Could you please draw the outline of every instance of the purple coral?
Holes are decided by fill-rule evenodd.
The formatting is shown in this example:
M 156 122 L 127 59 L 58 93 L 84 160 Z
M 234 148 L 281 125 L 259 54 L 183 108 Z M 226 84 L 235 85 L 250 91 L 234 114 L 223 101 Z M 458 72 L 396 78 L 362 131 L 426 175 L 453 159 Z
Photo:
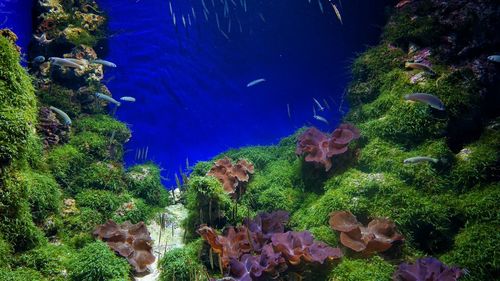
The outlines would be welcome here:
M 463 271 L 457 267 L 449 267 L 444 264 L 435 258 L 431 257 L 428 257 L 417 260 L 415 264 L 403 264 L 399 265 L 398 270 L 394 273 L 393 278 L 394 281 L 453 281 L 457 280 L 463 275 Z

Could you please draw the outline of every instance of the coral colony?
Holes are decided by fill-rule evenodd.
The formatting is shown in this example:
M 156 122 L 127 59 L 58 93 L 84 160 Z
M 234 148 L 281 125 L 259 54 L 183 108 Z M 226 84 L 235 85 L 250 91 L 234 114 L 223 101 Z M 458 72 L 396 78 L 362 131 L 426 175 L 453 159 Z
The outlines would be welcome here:
M 124 144 L 133 136 L 127 125 L 112 118 L 108 104 L 134 106 L 135 98 L 111 93 L 103 83 L 106 69 L 117 67 L 114 63 L 100 59 L 96 51 L 106 39 L 106 17 L 95 1 L 40 1 L 35 4 L 33 38 L 28 53 L 28 71 L 22 67 L 16 34 L 6 29 L 0 30 L 0 280 L 24 281 L 71 280 L 129 280 L 139 275 L 163 281 L 212 280 L 282 280 L 413 281 L 496 280 L 500 271 L 499 200 L 500 120 L 498 116 L 499 44 L 497 26 L 500 11 L 495 1 L 435 0 L 399 1 L 392 10 L 379 45 L 370 48 L 354 61 L 347 96 L 351 107 L 340 125 L 329 133 L 313 127 L 302 129 L 275 145 L 246 147 L 226 151 L 212 159 L 179 169 L 183 179 L 177 178 L 178 189 L 170 194 L 162 184 L 159 167 L 151 162 L 124 168 Z M 177 17 L 186 27 L 199 16 L 224 19 L 224 13 L 216 14 L 215 3 L 221 3 L 226 14 L 233 5 L 247 12 L 247 1 L 201 1 L 202 11 L 194 10 Z M 347 21 L 339 2 L 318 0 L 321 13 L 331 12 L 341 22 Z M 328 123 L 324 117 L 331 107 L 313 97 L 314 119 Z M 265 85 L 263 78 L 248 84 L 253 90 Z M 346 170 L 334 171 L 335 163 L 341 163 Z M 176 19 L 169 2 L 174 25 Z

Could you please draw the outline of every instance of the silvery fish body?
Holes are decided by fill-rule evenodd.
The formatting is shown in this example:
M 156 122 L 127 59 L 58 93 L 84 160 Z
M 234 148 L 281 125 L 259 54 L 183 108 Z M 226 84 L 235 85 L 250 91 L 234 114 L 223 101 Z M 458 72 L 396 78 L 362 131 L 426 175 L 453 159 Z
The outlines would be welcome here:
M 318 115 L 314 115 L 313 118 L 315 118 L 317 120 L 322 122 L 326 124 L 330 124 L 329 123 L 324 117 Z
M 43 56 L 38 56 L 34 58 L 33 61 L 35 63 L 43 63 L 45 61 L 45 57 Z
M 257 79 L 248 83 L 247 86 L 247 87 L 251 87 L 256 85 L 258 84 L 267 81 L 263 78 L 259 79 Z
M 95 93 L 95 95 L 96 97 L 109 102 L 115 104 L 116 106 L 120 106 L 122 104 L 111 97 L 103 94 L 101 93 Z
M 438 163 L 439 161 L 438 159 L 430 157 L 418 156 L 417 157 L 413 157 L 405 159 L 403 162 L 405 164 L 414 164 L 423 162 L 427 162 Z
M 82 69 L 84 67 L 70 60 L 64 58 L 50 57 L 49 60 L 52 63 L 50 64 L 57 65 L 62 67 L 66 67 Z
M 492 62 L 500 63 L 500 55 L 492 55 L 488 57 L 488 60 Z
M 117 66 L 117 65 L 109 61 L 104 60 L 100 59 L 95 59 L 97 60 L 92 60 L 91 62 L 96 64 L 100 64 L 106 66 L 116 68 Z
M 134 97 L 126 96 L 122 97 L 121 96 L 120 100 L 125 101 L 131 102 L 135 102 L 136 100 Z
M 72 62 L 84 67 L 88 65 L 88 61 L 84 59 L 67 58 L 64 58 L 64 59 Z
M 405 68 L 413 69 L 417 69 L 422 70 L 432 75 L 437 75 L 429 65 L 423 63 L 413 62 L 406 62 L 405 64 Z
M 412 94 L 406 95 L 404 96 L 405 100 L 417 101 L 422 102 L 427 104 L 433 108 L 440 110 L 445 110 L 445 107 L 443 103 L 440 99 L 433 95 L 424 93 L 414 93 Z
M 53 111 L 55 112 L 63 118 L 65 125 L 69 125 L 68 126 L 72 124 L 72 122 L 69 116 L 63 111 L 55 107 L 51 106 L 49 108 Z

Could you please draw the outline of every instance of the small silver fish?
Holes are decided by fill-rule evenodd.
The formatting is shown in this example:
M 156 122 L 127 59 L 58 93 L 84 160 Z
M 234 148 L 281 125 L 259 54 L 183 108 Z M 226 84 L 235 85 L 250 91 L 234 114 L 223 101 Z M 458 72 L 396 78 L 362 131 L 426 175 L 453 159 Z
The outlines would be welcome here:
M 500 63 L 500 55 L 492 55 L 488 57 L 488 60 L 492 62 Z
M 340 13 L 336 5 L 330 2 L 330 4 L 331 4 L 334 11 L 341 24 L 343 25 L 343 21 Z
M 252 81 L 247 84 L 247 87 L 251 87 L 264 82 L 267 81 L 263 78 L 259 78 L 261 79 L 257 79 Z
M 134 97 L 126 96 L 122 97 L 121 96 L 120 100 L 125 101 L 131 102 L 135 102 L 136 100 Z
M 291 105 L 287 104 L 287 111 L 289 119 L 291 119 L 291 113 L 290 106 Z
M 61 67 L 67 67 L 74 68 L 83 69 L 84 67 L 76 63 L 64 58 L 50 57 L 49 60 L 50 61 L 52 65 L 57 65 Z
M 99 64 L 110 67 L 115 68 L 117 67 L 117 65 L 109 61 L 104 60 L 100 59 L 95 59 L 97 60 L 92 60 L 91 63 Z
M 323 107 L 317 99 L 313 98 L 314 103 L 316 104 L 319 110 L 320 111 L 324 111 L 325 108 Z
M 315 118 L 315 119 L 324 123 L 328 125 L 329 125 L 329 122 L 323 117 L 318 115 L 314 115 L 313 118 Z
M 122 104 L 111 97 L 103 94 L 101 93 L 95 93 L 95 96 L 100 99 L 107 101 L 116 105 L 116 106 L 120 106 Z
M 43 56 L 38 56 L 33 59 L 33 63 L 39 63 L 39 64 L 44 62 L 45 61 L 45 57 Z
M 443 103 L 440 99 L 433 95 L 424 93 L 412 93 L 414 94 L 405 95 L 404 98 L 405 100 L 416 101 L 422 102 L 427 104 L 433 108 L 440 110 L 445 110 L 445 107 Z
M 438 159 L 430 157 L 416 156 L 418 157 L 413 157 L 405 159 L 403 162 L 405 164 L 414 164 L 423 162 L 427 162 L 438 163 L 439 161 Z
M 413 62 L 406 62 L 405 64 L 405 68 L 410 69 L 415 69 L 422 70 L 434 76 L 436 74 L 429 65 L 421 63 Z
M 63 118 L 65 125 L 69 125 L 68 126 L 72 124 L 72 122 L 69 116 L 63 111 L 55 107 L 51 106 L 49 108 Z
M 88 61 L 84 59 L 67 58 L 64 58 L 67 60 L 75 63 L 83 67 L 87 66 L 88 65 Z

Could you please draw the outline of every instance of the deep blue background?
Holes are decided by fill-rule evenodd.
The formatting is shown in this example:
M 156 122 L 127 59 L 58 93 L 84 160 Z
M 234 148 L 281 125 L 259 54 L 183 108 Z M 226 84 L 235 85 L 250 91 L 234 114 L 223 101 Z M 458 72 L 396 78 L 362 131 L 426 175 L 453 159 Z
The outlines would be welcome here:
M 131 126 L 134 135 L 127 145 L 126 161 L 128 165 L 143 162 L 135 160 L 136 150 L 148 147 L 148 160 L 153 160 L 164 168 L 163 176 L 171 178 L 186 162 L 187 157 L 192 165 L 199 160 L 206 160 L 227 149 L 250 145 L 275 143 L 304 125 L 312 124 L 326 130 L 333 130 L 347 106 L 342 97 L 349 80 L 349 66 L 356 54 L 364 50 L 367 45 L 377 43 L 384 20 L 384 8 L 388 0 L 344 0 L 340 9 L 345 25 L 340 24 L 327 0 L 323 0 L 324 14 L 320 11 L 317 0 L 280 0 L 264 1 L 246 0 L 248 9 L 246 14 L 240 5 L 241 0 L 234 0 L 236 7 L 228 0 L 232 32 L 228 32 L 229 18 L 224 17 L 221 1 L 204 0 L 210 13 L 208 22 L 204 19 L 201 0 L 171 0 L 178 27 L 174 27 L 167 0 L 99 0 L 98 2 L 109 17 L 108 59 L 118 65 L 117 69 L 107 68 L 104 80 L 115 97 L 132 96 L 138 99 L 136 103 L 125 103 L 117 110 L 117 117 Z M 18 33 L 28 34 L 29 10 L 11 0 L 8 4 L 15 7 L 20 16 L 13 20 L 9 17 L 8 25 L 15 26 Z M 312 118 L 313 97 L 328 101 L 333 110 L 319 113 L 330 121 L 330 127 Z M 246 83 L 259 78 L 264 78 L 268 81 L 247 89 Z M 214 11 L 218 12 L 221 28 L 231 39 L 226 39 L 217 28 Z M 192 25 L 184 28 L 181 17 L 190 14 Z M 288 119 L 287 104 L 290 104 L 292 119 Z M 193 17 L 191 7 L 195 9 L 196 21 Z M 238 20 L 244 30 L 240 34 Z

